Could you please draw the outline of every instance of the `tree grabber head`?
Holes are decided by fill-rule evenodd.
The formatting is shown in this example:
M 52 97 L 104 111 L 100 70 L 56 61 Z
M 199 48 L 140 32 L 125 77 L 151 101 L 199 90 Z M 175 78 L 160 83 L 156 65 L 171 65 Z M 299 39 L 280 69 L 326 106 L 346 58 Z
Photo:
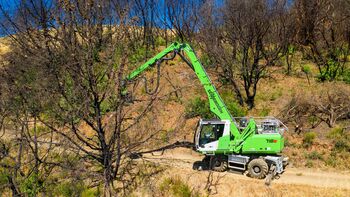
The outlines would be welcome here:
M 127 90 L 126 86 L 127 82 L 126 80 L 122 80 L 121 85 L 121 90 L 120 94 L 122 99 L 123 100 L 127 103 L 133 103 L 133 98 L 132 93 Z

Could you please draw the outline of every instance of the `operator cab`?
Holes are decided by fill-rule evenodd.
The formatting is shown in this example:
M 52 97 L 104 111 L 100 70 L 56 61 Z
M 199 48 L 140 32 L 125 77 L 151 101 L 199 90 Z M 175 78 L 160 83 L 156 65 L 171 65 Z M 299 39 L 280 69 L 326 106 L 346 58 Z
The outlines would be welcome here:
M 218 146 L 218 142 L 219 138 L 226 135 L 230 135 L 230 121 L 223 120 L 218 120 L 212 119 L 214 120 L 200 120 L 198 126 L 195 137 L 195 141 L 196 149 L 199 151 L 213 151 L 217 150 Z

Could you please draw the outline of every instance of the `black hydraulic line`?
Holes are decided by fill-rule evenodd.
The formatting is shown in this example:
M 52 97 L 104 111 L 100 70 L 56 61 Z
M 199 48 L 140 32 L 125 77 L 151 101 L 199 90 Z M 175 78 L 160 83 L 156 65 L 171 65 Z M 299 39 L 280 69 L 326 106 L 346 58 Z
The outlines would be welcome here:
M 175 50 L 172 56 L 167 58 L 168 57 L 164 57 L 160 59 L 156 62 L 157 68 L 157 78 L 156 87 L 153 91 L 149 91 L 148 88 L 148 82 L 146 78 L 147 77 L 143 77 L 144 82 L 145 90 L 147 94 L 152 95 L 156 93 L 158 91 L 160 83 L 160 66 L 163 61 L 166 61 L 173 60 L 176 56 L 177 53 L 181 58 L 184 62 L 185 61 L 188 66 L 193 70 L 194 70 L 193 66 L 189 60 L 183 55 L 179 51 Z
M 185 61 L 188 66 L 194 71 L 193 65 L 191 63 L 186 57 L 179 52 L 176 53 L 181 57 L 181 58 L 184 62 Z
M 152 95 L 156 93 L 158 91 L 160 83 L 160 66 L 163 61 L 167 61 L 172 60 L 176 57 L 177 52 L 175 50 L 172 56 L 168 58 L 164 57 L 159 60 L 156 62 L 157 68 L 157 78 L 156 87 L 153 91 L 149 91 L 147 85 L 148 82 L 147 81 L 146 77 L 142 78 L 144 79 L 145 89 L 146 93 L 150 95 Z

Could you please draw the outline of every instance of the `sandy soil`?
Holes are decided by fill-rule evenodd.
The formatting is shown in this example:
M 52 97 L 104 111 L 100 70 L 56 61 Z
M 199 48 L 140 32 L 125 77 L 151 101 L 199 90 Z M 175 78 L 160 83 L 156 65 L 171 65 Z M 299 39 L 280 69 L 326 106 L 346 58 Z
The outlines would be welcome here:
M 350 171 L 339 172 L 325 171 L 315 169 L 287 168 L 278 180 L 274 180 L 270 186 L 265 186 L 264 180 L 258 180 L 250 178 L 240 173 L 234 172 L 214 173 L 213 177 L 214 181 L 219 179 L 217 187 L 213 187 L 211 190 L 211 194 L 215 196 L 225 196 L 229 195 L 238 196 L 348 196 L 350 193 Z M 209 173 L 208 171 L 196 171 L 192 170 L 192 165 L 194 161 L 201 160 L 202 156 L 197 153 L 187 149 L 180 148 L 175 150 L 167 151 L 162 155 L 159 153 L 144 155 L 146 160 L 170 167 L 165 173 L 165 176 L 179 176 L 192 186 L 194 189 L 203 190 Z

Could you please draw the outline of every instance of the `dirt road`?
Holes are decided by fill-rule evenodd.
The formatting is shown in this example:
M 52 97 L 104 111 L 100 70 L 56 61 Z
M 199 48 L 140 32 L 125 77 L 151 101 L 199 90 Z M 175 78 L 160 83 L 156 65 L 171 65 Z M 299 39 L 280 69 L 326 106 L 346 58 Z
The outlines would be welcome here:
M 263 180 L 259 180 L 253 179 L 239 173 L 229 172 L 219 173 L 215 173 L 214 178 L 220 179 L 216 188 L 217 192 L 215 195 L 220 196 L 232 195 L 233 194 L 243 196 L 311 196 L 345 196 L 350 195 L 350 172 L 335 172 L 312 169 L 287 168 L 284 174 L 277 180 L 273 180 L 271 186 L 265 186 Z M 144 155 L 144 158 L 148 160 L 162 165 L 169 166 L 168 176 L 180 176 L 196 188 L 203 189 L 209 173 L 208 171 L 196 171 L 192 170 L 192 165 L 194 161 L 201 160 L 202 156 L 190 150 L 181 148 L 176 150 L 166 151 L 162 156 L 160 153 L 152 155 Z

